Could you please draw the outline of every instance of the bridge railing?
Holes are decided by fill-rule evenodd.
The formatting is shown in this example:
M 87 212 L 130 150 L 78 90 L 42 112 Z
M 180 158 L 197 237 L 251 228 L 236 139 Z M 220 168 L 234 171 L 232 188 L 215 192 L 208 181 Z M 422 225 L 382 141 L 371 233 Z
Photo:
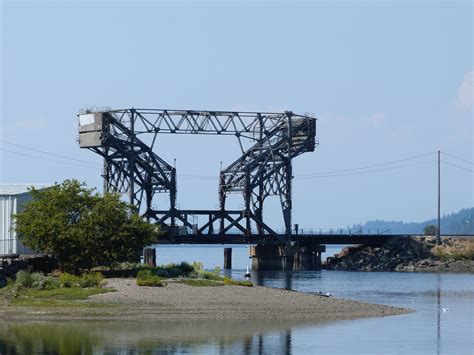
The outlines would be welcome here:
M 382 235 L 391 234 L 391 229 L 378 229 L 380 228 L 375 229 L 365 228 L 367 229 L 359 228 L 334 228 L 326 229 L 318 228 L 296 228 L 291 231 L 295 235 Z
M 314 235 L 314 236 L 321 235 L 355 235 L 353 236 L 362 235 L 387 235 L 391 234 L 391 229 L 349 228 L 335 228 L 331 229 L 313 228 L 295 228 L 291 231 L 293 235 L 307 235 L 305 236 Z M 175 227 L 172 234 L 181 236 L 190 235 L 197 235 L 196 231 L 198 230 L 198 226 L 199 225 L 195 224 L 193 229 L 185 226 Z M 242 231 L 237 228 L 232 228 L 225 234 L 234 235 L 242 235 Z M 251 229 L 248 234 L 254 235 L 258 235 L 258 231 L 255 229 Z M 275 230 L 278 234 L 285 234 L 284 228 L 280 228 Z

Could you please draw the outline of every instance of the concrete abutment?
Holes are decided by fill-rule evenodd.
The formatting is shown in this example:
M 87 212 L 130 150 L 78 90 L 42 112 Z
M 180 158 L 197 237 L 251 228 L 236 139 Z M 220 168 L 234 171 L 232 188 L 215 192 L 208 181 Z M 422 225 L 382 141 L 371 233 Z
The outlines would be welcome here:
M 298 243 L 300 244 L 290 246 L 274 245 L 254 245 L 250 247 L 250 256 L 252 260 L 252 270 L 290 271 L 313 270 L 321 270 L 321 255 L 327 248 L 323 245 L 308 243 Z

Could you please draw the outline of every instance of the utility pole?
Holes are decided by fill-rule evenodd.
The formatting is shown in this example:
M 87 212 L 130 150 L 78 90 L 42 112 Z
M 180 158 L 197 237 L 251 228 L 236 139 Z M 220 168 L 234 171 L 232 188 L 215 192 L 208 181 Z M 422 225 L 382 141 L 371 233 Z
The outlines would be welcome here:
M 436 244 L 439 245 L 441 244 L 440 229 L 440 205 L 441 201 L 440 196 L 440 153 L 441 153 L 439 149 L 438 152 L 438 205 L 437 232 Z

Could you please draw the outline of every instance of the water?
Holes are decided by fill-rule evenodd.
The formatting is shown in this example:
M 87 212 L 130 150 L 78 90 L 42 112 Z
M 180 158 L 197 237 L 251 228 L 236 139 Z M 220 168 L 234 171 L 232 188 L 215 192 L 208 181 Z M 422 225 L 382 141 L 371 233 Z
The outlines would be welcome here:
M 474 354 L 474 275 L 403 273 L 373 273 L 330 271 L 306 272 L 252 272 L 252 281 L 256 284 L 308 292 L 329 292 L 337 297 L 416 309 L 415 313 L 383 318 L 372 318 L 314 324 L 288 324 L 223 321 L 219 322 L 180 322 L 145 324 L 89 323 L 30 323 L 0 322 L 0 354 L 58 353 L 69 354 L 133 354 L 137 353 L 224 354 L 395 354 Z M 222 267 L 223 257 L 222 246 L 159 246 L 157 254 L 159 263 L 202 260 L 206 268 Z M 233 246 L 233 270 L 228 272 L 232 277 L 241 278 L 249 261 L 247 248 L 243 246 Z M 341 247 L 328 247 L 328 255 L 337 252 Z

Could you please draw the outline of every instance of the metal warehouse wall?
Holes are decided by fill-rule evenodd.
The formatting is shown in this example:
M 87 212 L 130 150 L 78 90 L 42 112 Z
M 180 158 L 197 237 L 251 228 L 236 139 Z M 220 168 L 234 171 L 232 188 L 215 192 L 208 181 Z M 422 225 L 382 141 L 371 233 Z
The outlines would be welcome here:
M 12 253 L 29 254 L 33 252 L 24 246 L 20 241 L 16 239 L 16 233 L 14 229 L 14 222 L 13 215 L 20 211 L 21 211 L 21 205 L 31 199 L 29 192 L 24 194 L 14 195 L 0 195 L 0 254 L 8 254 Z

